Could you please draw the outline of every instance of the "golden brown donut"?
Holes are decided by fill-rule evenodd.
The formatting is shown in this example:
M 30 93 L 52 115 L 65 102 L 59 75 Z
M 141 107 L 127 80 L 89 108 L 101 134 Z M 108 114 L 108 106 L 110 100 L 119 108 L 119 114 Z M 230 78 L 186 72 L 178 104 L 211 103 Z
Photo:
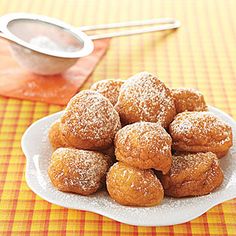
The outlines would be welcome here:
M 133 124 L 125 126 L 116 133 L 114 144 L 115 142 L 115 153 L 117 160 L 121 161 L 131 166 L 142 169 L 148 169 L 153 168 L 157 170 L 161 170 L 163 173 L 167 173 L 171 166 L 171 148 L 172 140 L 169 134 L 165 130 L 159 123 L 143 122 L 138 122 Z
M 177 151 L 197 153 L 195 152 L 212 152 L 216 154 L 219 158 L 225 156 L 232 144 L 232 128 L 222 120 L 220 118 L 209 112 L 184 112 L 178 114 L 170 125 L 169 127 L 169 131 L 172 137 L 172 143 L 173 149 Z
M 210 152 L 205 153 L 185 154 L 175 156 L 174 154 L 171 168 L 169 172 L 161 177 L 161 181 L 164 189 L 165 195 L 175 197 L 198 196 L 205 195 L 211 192 L 215 189 L 220 186 L 223 181 L 224 176 L 218 162 L 217 156 Z
M 133 76 L 126 81 L 124 83 L 121 87 L 120 92 L 117 103 L 115 107 L 120 115 L 122 123 L 127 124 L 134 123 L 140 121 L 155 122 L 159 122 L 163 127 L 167 127 L 174 117 L 176 113 L 175 109 L 174 100 L 172 96 L 171 91 L 166 87 L 164 83 L 160 81 L 157 77 L 147 72 L 142 72 Z
M 52 124 L 49 129 L 49 133 L 48 134 L 49 140 L 51 144 L 54 149 L 61 147 L 69 147 L 71 146 L 66 140 L 62 134 L 60 128 L 60 121 L 59 119 L 52 123 Z
M 108 79 L 106 80 L 102 80 L 95 83 L 90 87 L 90 89 L 96 91 L 100 93 L 107 98 L 108 98 L 113 105 L 114 106 L 117 102 L 121 85 L 125 82 L 124 81 L 116 79 Z
M 68 104 L 66 108 L 64 113 L 61 118 L 61 130 L 63 135 L 70 144 L 77 148 L 82 149 L 97 150 L 104 149 L 108 147 L 112 144 L 115 134 L 119 130 L 121 126 L 119 116 L 117 112 L 112 105 L 109 100 L 99 93 L 95 91 L 88 90 L 84 90 L 79 93 L 72 98 Z
M 88 195 L 93 193 L 103 186 L 105 179 L 106 172 L 108 171 L 110 158 L 98 152 L 92 151 L 88 151 L 71 148 L 58 148 L 52 155 L 51 162 L 48 169 L 48 173 L 52 183 L 57 189 L 64 192 L 68 192 L 77 193 L 83 195 Z
M 163 188 L 160 182 L 155 175 L 152 170 L 142 170 L 128 166 L 121 162 L 117 162 L 110 168 L 106 178 L 107 189 L 111 198 L 117 202 L 122 205 L 133 206 L 152 206 L 160 204 L 163 198 L 164 194 Z
M 177 113 L 180 113 L 186 111 L 207 111 L 208 109 L 204 99 L 204 97 L 202 93 L 195 89 L 189 88 L 175 88 L 177 89 L 172 89 L 172 92 L 174 99 L 176 110 Z

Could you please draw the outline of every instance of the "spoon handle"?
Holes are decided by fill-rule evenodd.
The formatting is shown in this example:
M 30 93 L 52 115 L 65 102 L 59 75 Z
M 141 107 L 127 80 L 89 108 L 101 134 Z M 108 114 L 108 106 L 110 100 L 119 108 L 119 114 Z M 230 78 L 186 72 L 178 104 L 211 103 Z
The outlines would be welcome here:
M 92 26 L 83 26 L 79 28 L 79 30 L 84 31 L 91 31 L 105 29 L 121 28 L 125 28 L 138 26 L 157 25 L 150 27 L 137 29 L 120 31 L 108 33 L 92 35 L 88 36 L 93 40 L 107 38 L 117 37 L 130 35 L 139 34 L 164 30 L 176 29 L 176 28 L 180 27 L 180 21 L 170 18 L 156 18 L 158 19 L 153 19 L 141 21 L 137 21 L 125 22 L 108 24 L 104 24 Z

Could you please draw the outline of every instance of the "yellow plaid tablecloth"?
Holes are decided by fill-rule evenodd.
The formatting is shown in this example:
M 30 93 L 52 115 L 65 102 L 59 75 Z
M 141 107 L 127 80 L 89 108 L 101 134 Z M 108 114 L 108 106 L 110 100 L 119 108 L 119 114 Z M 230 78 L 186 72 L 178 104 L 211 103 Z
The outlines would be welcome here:
M 120 78 L 124 79 L 140 71 L 146 70 L 154 73 L 170 87 L 195 87 L 202 91 L 208 104 L 218 107 L 236 118 L 236 22 L 235 18 L 236 6 L 236 0 L 178 0 L 174 1 L 142 0 L 47 0 L 0 0 L 0 15 L 11 12 L 29 12 L 43 14 L 62 19 L 77 26 L 132 20 L 146 19 L 160 17 L 177 17 L 182 23 L 182 27 L 177 31 L 169 34 L 163 33 L 154 33 L 130 37 L 113 39 L 109 50 L 92 75 L 84 86 L 85 89 L 94 81 L 109 78 Z M 165 227 L 138 227 L 126 225 L 96 214 L 84 211 L 66 209 L 49 203 L 34 194 L 27 186 L 25 180 L 25 159 L 20 146 L 21 135 L 33 121 L 62 109 L 63 107 L 35 102 L 17 100 L 0 97 L 0 216 L 0 235 L 122 235 L 236 235 L 236 199 L 218 205 L 193 221 L 180 225 Z

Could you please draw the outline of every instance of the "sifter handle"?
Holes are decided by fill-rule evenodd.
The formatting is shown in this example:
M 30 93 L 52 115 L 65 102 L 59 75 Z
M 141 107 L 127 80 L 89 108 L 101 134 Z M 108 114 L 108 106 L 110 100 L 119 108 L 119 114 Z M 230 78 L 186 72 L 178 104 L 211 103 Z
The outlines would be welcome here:
M 176 29 L 176 28 L 180 27 L 180 21 L 170 18 L 156 18 L 158 19 L 153 19 L 141 21 L 122 22 L 118 23 L 105 24 L 90 26 L 83 26 L 79 28 L 79 30 L 84 31 L 91 31 L 105 29 L 121 28 L 125 28 L 137 26 L 156 25 L 156 26 L 149 27 L 141 29 L 137 29 L 120 31 L 108 33 L 92 35 L 89 36 L 92 40 L 108 38 L 124 36 L 139 34 L 164 30 Z

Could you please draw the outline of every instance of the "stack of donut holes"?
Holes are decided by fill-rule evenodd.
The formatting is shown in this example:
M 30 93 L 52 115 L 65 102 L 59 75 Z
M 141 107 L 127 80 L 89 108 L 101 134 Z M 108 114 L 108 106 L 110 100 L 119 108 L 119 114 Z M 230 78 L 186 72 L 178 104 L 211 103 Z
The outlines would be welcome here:
M 90 90 L 81 91 L 70 100 L 62 116 L 52 124 L 49 130 L 49 140 L 54 149 L 48 169 L 48 173 L 52 183 L 59 191 L 75 193 L 82 195 L 90 195 L 102 188 L 106 188 L 111 198 L 122 205 L 133 206 L 152 206 L 160 204 L 163 199 L 164 195 L 177 198 L 209 194 L 221 185 L 224 177 L 218 159 L 226 155 L 232 144 L 232 130 L 229 125 L 209 111 L 202 94 L 194 89 L 184 88 L 170 89 L 155 76 L 147 72 L 141 72 L 124 81 L 115 79 L 99 81 L 91 86 Z

